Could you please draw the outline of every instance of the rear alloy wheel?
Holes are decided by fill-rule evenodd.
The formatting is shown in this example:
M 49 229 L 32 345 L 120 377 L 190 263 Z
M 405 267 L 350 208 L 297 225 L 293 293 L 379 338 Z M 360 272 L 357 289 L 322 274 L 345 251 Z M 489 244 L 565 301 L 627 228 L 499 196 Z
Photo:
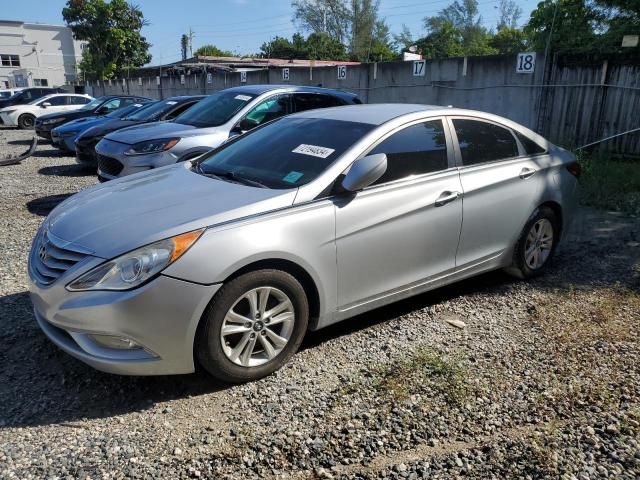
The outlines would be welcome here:
M 34 128 L 35 121 L 35 117 L 33 115 L 29 114 L 22 114 L 18 119 L 18 125 L 20 129 L 30 129 Z
M 522 279 L 530 278 L 542 274 L 547 268 L 556 248 L 559 234 L 558 220 L 553 210 L 547 207 L 541 207 L 534 213 L 525 226 L 515 247 L 513 265 L 506 271 Z
M 226 382 L 236 383 L 258 379 L 276 371 L 297 351 L 306 331 L 308 322 L 308 304 L 304 289 L 296 279 L 288 273 L 277 270 L 261 270 L 239 276 L 221 288 L 212 301 L 205 315 L 196 340 L 196 355 L 203 367 L 216 378 Z

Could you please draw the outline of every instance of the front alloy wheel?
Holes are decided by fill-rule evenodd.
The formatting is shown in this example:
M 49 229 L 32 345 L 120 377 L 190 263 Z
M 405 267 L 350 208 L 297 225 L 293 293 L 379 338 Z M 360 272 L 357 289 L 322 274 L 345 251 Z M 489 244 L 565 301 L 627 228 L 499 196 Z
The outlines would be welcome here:
M 553 244 L 553 227 L 550 221 L 546 218 L 542 218 L 535 223 L 531 228 L 527 237 L 525 245 L 525 259 L 527 266 L 533 270 L 541 268 L 546 262 L 550 255 Z
M 254 380 L 275 372 L 298 350 L 307 329 L 309 310 L 306 292 L 298 280 L 287 272 L 271 269 L 266 269 L 246 273 L 226 283 L 215 295 L 203 316 L 196 338 L 195 353 L 200 364 L 212 375 L 222 381 L 236 383 Z
M 263 286 L 249 291 L 236 301 L 226 314 L 222 326 L 220 338 L 223 350 L 228 359 L 234 363 L 246 367 L 253 367 L 261 365 L 273 359 L 282 352 L 290 340 L 295 322 L 295 313 L 293 305 L 289 297 L 277 288 Z

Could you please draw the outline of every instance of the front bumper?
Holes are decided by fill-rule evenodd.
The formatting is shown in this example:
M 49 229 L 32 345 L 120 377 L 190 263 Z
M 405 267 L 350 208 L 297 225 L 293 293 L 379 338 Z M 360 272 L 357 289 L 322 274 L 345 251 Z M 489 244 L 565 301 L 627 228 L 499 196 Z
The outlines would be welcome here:
M 12 115 L 8 114 L 0 113 L 0 124 L 1 124 L 5 126 L 17 126 L 17 122 L 13 117 Z
M 110 373 L 129 375 L 161 375 L 190 373 L 194 371 L 193 347 L 196 329 L 204 310 L 220 285 L 200 285 L 162 275 L 145 285 L 134 290 L 122 292 L 103 291 L 69 292 L 63 286 L 68 282 L 61 279 L 48 287 L 41 286 L 30 276 L 30 291 L 36 319 L 41 329 L 50 340 L 64 351 L 96 369 Z M 92 340 L 91 334 L 127 337 L 140 345 L 144 349 L 124 350 L 104 347 Z
M 61 122 L 56 124 L 51 124 L 47 125 L 43 124 L 42 120 L 36 119 L 35 127 L 35 131 L 37 135 L 41 137 L 46 139 L 51 140 L 51 130 L 61 125 L 65 122 Z
M 69 133 L 59 134 L 55 129 L 51 131 L 51 141 L 53 145 L 65 151 L 70 152 L 75 152 L 76 150 L 74 141 L 76 137 L 76 134 L 67 134 Z
M 98 163 L 97 157 L 95 151 L 95 143 L 91 144 L 84 144 L 75 143 L 76 161 L 78 164 L 91 166 L 96 168 Z
M 146 155 L 127 155 L 124 153 L 132 147 L 129 145 L 104 139 L 96 145 L 95 150 L 97 154 L 98 162 L 98 175 L 101 180 L 110 180 L 121 177 L 176 163 L 178 158 L 169 151 Z

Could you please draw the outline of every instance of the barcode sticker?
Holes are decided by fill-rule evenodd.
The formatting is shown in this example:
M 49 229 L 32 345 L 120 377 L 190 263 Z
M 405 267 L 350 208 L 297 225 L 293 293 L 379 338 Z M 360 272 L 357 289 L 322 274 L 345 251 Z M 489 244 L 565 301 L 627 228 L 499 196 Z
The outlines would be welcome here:
M 329 148 L 318 146 L 305 144 L 301 144 L 291 152 L 296 153 L 322 158 L 326 158 L 332 154 L 336 150 Z

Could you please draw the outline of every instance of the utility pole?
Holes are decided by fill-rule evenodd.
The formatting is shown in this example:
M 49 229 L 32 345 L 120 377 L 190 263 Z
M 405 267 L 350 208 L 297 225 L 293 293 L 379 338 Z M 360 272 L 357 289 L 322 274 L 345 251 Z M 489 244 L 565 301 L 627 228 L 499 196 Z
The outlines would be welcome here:
M 188 36 L 189 40 L 189 46 L 190 56 L 192 59 L 193 55 L 193 41 L 194 33 L 191 27 L 190 27 Z

